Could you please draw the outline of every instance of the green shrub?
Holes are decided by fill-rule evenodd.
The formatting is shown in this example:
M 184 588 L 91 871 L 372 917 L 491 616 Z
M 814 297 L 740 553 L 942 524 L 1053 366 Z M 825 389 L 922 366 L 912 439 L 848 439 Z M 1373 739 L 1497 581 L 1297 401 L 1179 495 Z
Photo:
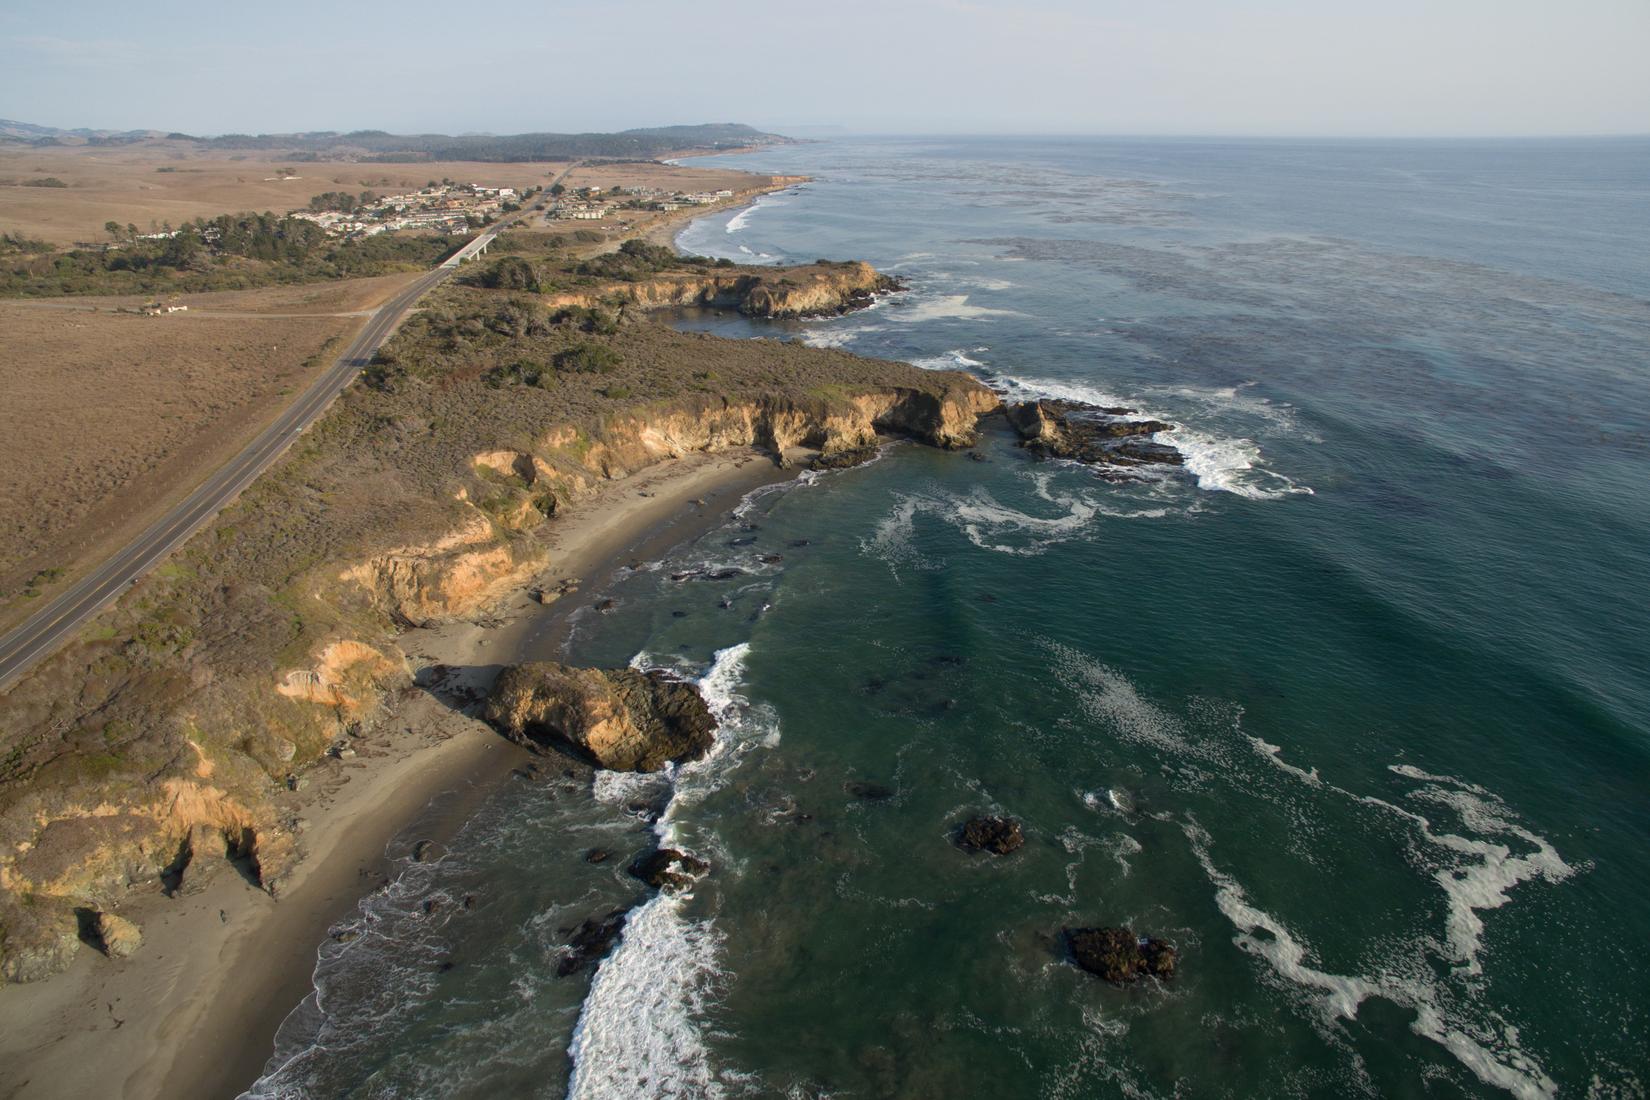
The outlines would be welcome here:
M 582 341 L 556 355 L 556 366 L 561 369 L 577 373 L 591 373 L 608 374 L 622 363 L 622 357 L 613 349 L 607 345 L 590 341 Z

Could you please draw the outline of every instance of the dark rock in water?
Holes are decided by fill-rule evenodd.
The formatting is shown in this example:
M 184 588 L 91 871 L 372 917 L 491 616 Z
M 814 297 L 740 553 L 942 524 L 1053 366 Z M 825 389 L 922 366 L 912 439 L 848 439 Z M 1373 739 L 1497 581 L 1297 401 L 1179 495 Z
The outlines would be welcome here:
M 608 770 L 648 772 L 703 755 L 714 739 L 716 723 L 696 687 L 655 670 L 575 668 L 551 662 L 532 662 L 507 667 L 499 676 L 486 703 L 482 716 L 507 736 L 536 750 L 549 745 L 564 747 Z
M 988 457 L 979 451 L 972 450 L 967 452 L 970 460 L 977 462 L 985 462 L 989 461 Z
M 729 567 L 710 572 L 705 574 L 706 579 L 713 580 L 724 580 L 733 578 L 742 575 L 744 571 L 736 567 Z
M 864 801 L 884 801 L 892 798 L 896 793 L 894 789 L 877 783 L 865 781 L 851 781 L 844 785 L 845 791 L 854 798 Z
M 980 592 L 977 597 L 981 602 L 988 603 L 994 603 L 998 601 L 998 597 L 994 594 L 989 592 Z
M 1011 853 L 1024 845 L 1023 828 L 1017 820 L 1005 817 L 984 816 L 970 819 L 958 829 L 955 839 L 958 846 L 968 850 L 985 851 L 1000 855 Z
M 690 887 L 694 880 L 709 870 L 709 864 L 693 856 L 673 849 L 662 848 L 637 858 L 628 869 L 630 874 L 657 889 L 672 891 Z
M 1090 406 L 1068 401 L 1037 401 L 1006 406 L 1005 413 L 1010 424 L 1022 439 L 1021 446 L 1043 457 L 1064 458 L 1099 466 L 1180 465 L 1185 460 L 1174 447 L 1140 438 L 1160 432 L 1174 431 L 1175 425 L 1154 419 L 1136 420 L 1126 419 L 1134 410 Z
M 864 464 L 877 457 L 878 449 L 875 445 L 866 447 L 850 448 L 819 454 L 811 462 L 812 469 L 821 470 L 844 469 Z
M 810 539 L 797 539 L 791 541 L 789 545 L 793 548 L 800 548 L 810 546 Z
M 464 910 L 468 911 L 475 910 L 477 903 L 477 899 L 475 895 L 471 894 L 465 894 L 462 900 L 462 906 Z
M 765 564 L 777 564 L 783 561 L 783 555 L 778 553 L 773 553 L 761 556 L 760 561 Z
M 621 932 L 628 915 L 628 909 L 614 909 L 604 916 L 586 919 L 574 931 L 557 965 L 556 972 L 558 977 L 568 976 L 603 957 Z
M 730 539 L 726 544 L 730 547 L 738 547 L 753 544 L 758 540 L 753 536 Z
M 433 840 L 419 840 L 412 849 L 411 858 L 416 862 L 423 862 L 438 857 L 440 853 L 438 845 Z
M 595 605 L 595 609 L 599 612 L 605 613 L 610 612 L 616 608 L 616 600 L 612 598 L 608 598 L 601 601 Z
M 587 850 L 583 857 L 586 862 L 592 864 L 599 864 L 604 862 L 610 858 L 610 852 L 604 849 L 595 848 Z
M 676 610 L 672 612 L 672 617 L 679 619 L 687 617 L 689 613 L 684 610 Z
M 1127 465 L 1161 464 L 1178 466 L 1184 464 L 1184 456 L 1174 447 L 1165 444 L 1142 440 L 1126 440 L 1115 447 L 1111 453 L 1111 460 L 1114 464 Z
M 1174 976 L 1177 955 L 1172 945 L 1149 937 L 1138 937 L 1127 927 L 1100 928 L 1066 928 L 1063 933 L 1074 960 L 1082 969 L 1114 982 L 1132 982 L 1145 975 L 1166 979 Z

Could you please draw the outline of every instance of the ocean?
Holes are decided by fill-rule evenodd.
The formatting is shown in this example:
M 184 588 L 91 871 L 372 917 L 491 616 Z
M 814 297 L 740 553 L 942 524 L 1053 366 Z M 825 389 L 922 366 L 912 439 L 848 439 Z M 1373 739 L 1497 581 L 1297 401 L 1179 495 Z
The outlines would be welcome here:
M 576 616 L 570 647 L 532 656 L 672 668 L 699 681 L 722 723 L 713 754 L 668 776 L 510 784 L 433 861 L 411 864 L 349 922 L 358 938 L 321 945 L 314 996 L 289 1019 L 255 1096 L 904 1097 L 1645 1096 L 1650 1061 L 1650 140 L 1426 142 L 880 138 L 785 146 L 712 162 L 814 181 L 690 225 L 680 248 L 754 263 L 864 258 L 910 288 L 844 318 L 788 323 L 684 315 L 681 325 L 738 337 L 790 339 L 975 374 L 1005 394 L 1125 405 L 1173 423 L 1185 467 L 1116 483 L 1081 465 L 1035 461 L 1001 431 L 985 434 L 980 461 L 897 443 L 867 466 L 758 489 L 721 528 L 614 583 L 614 611 Z M 712 864 L 691 893 L 645 900 L 600 968 L 556 976 L 571 929 L 640 895 L 624 864 L 657 837 Z M 1176 977 L 1116 987 L 1071 965 L 1060 929 L 1121 924 L 1178 948 Z M 981 812 L 1019 818 L 1027 844 L 1003 858 L 958 850 L 951 829 Z M 669 575 L 702 562 L 741 566 L 737 578 L 679 583 Z

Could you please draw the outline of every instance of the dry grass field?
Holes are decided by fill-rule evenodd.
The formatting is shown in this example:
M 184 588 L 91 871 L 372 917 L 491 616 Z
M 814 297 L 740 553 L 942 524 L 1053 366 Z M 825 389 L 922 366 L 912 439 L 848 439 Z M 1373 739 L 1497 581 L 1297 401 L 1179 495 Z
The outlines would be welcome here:
M 167 297 L 189 311 L 156 318 L 115 311 L 142 304 L 141 296 L 0 301 L 0 496 L 0 629 L 17 623 L 37 601 L 123 543 L 243 445 L 324 367 L 367 315 L 419 272 L 368 278 Z M 0 227 L 61 245 L 102 238 L 106 220 L 147 226 L 230 211 L 298 208 L 320 191 L 416 188 L 434 177 L 521 188 L 548 183 L 566 164 L 421 163 L 403 165 L 283 162 L 224 155 L 202 156 L 178 142 L 133 148 L 0 148 Z M 746 193 L 778 183 L 773 178 L 721 169 L 638 163 L 576 168 L 568 186 L 647 186 Z M 606 252 L 627 236 L 665 230 L 700 211 L 637 215 L 600 226 L 601 241 L 570 243 L 576 253 Z M 554 223 L 538 231 L 569 235 L 590 223 Z M 25 187 L 22 180 L 56 176 L 66 187 Z M 285 168 L 299 178 L 276 179 Z
M 185 143 L 162 142 L 138 147 L 55 147 L 38 149 L 0 145 L 0 230 L 19 231 L 60 246 L 107 239 L 103 226 L 110 220 L 148 230 L 151 222 L 178 224 L 189 219 L 242 211 L 286 211 L 304 207 L 313 195 L 334 190 L 390 192 L 416 188 L 433 179 L 446 178 L 489 186 L 529 187 L 547 184 L 566 164 L 433 162 L 412 164 L 308 163 L 262 159 L 265 153 L 201 155 Z M 67 187 L 21 186 L 26 181 L 55 177 Z M 294 178 L 279 179 L 284 168 L 297 174 Z
M 362 320 L 315 308 L 318 304 L 366 307 L 394 291 L 384 280 L 362 280 L 374 286 L 291 287 L 214 296 L 217 313 L 192 305 L 188 313 L 154 318 L 107 309 L 87 312 L 85 298 L 64 309 L 45 303 L 0 301 L 0 387 L 6 395 L 0 415 L 0 624 L 13 625 L 37 601 L 22 594 L 41 570 L 61 569 L 60 584 L 130 537 L 243 445 L 327 364 Z M 300 295 L 313 290 L 332 295 L 325 302 L 303 302 Z M 33 587 L 45 597 L 59 586 L 42 581 Z
M 422 270 L 366 278 L 274 286 L 248 290 L 166 295 L 159 299 L 169 304 L 185 304 L 192 313 L 204 312 L 219 316 L 368 314 L 410 282 L 423 276 Z M 144 295 L 99 295 L 21 300 L 20 304 L 86 311 L 108 311 L 137 307 L 156 298 Z

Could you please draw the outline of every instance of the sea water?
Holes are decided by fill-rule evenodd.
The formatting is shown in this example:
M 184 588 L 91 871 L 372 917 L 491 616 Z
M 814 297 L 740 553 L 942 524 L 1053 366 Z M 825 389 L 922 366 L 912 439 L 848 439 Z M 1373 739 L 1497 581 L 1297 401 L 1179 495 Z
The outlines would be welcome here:
M 580 612 L 564 660 L 668 668 L 700 682 L 722 725 L 712 754 L 664 776 L 512 783 L 431 863 L 413 864 L 320 950 L 317 995 L 292 1016 L 256 1095 L 684 1097 L 1643 1096 L 1650 1082 L 1650 141 L 1292 142 L 883 139 L 786 146 L 723 162 L 814 181 L 686 229 L 683 250 L 762 263 L 861 258 L 908 281 L 909 290 L 847 317 L 781 325 L 706 314 L 681 323 L 728 335 L 780 337 L 973 374 L 1012 398 L 1054 396 L 1129 407 L 1174 423 L 1186 466 L 1115 484 L 1078 465 L 1035 462 L 1000 431 L 981 439 L 982 462 L 901 443 L 867 466 L 757 491 L 723 527 L 617 584 L 611 613 Z M 1177 946 L 1175 979 L 1113 987 L 1066 960 L 1062 927 L 1123 924 Z M 647 898 L 623 869 L 630 856 L 662 841 L 713 865 L 691 893 Z M 641 899 L 600 968 L 555 977 L 572 927 Z M 1028 842 L 1006 858 L 958 851 L 950 830 L 981 812 L 1020 818 Z M 742 568 L 723 581 L 669 578 L 700 564 Z

